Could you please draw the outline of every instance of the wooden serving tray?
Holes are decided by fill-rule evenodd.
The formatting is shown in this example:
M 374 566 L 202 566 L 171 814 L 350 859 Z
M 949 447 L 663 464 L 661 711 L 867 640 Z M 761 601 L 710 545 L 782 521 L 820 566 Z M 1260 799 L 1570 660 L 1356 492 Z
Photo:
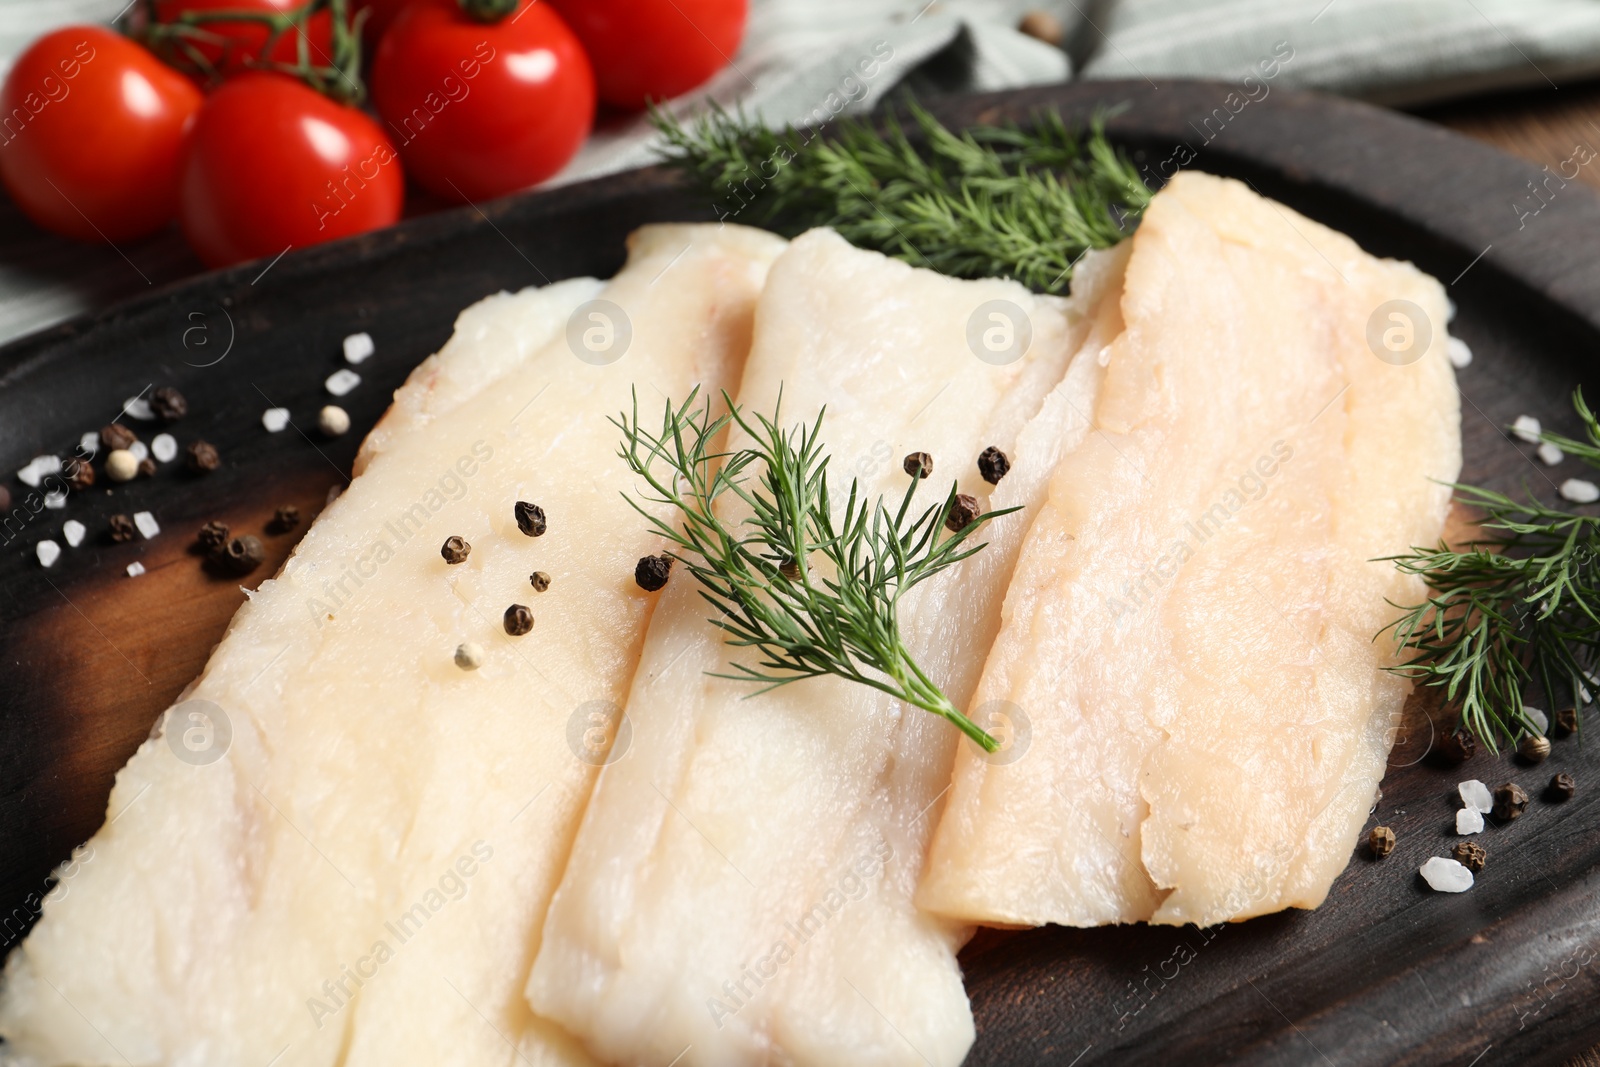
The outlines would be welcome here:
M 412 367 L 446 340 L 459 310 L 490 292 L 619 268 L 626 234 L 646 221 L 712 219 L 712 206 L 654 168 L 413 220 L 393 229 L 184 282 L 0 348 L 0 470 L 16 471 L 37 453 L 70 454 L 82 433 L 100 428 L 148 385 L 175 385 L 190 399 L 191 415 L 173 428 L 181 443 L 202 436 L 220 448 L 224 469 L 200 478 L 169 464 L 156 477 L 72 494 L 63 510 L 14 510 L 0 541 L 0 951 L 17 943 L 53 870 L 104 821 L 113 776 L 204 662 L 243 597 L 237 582 L 206 573 L 189 549 L 195 529 L 213 518 L 261 536 L 269 557 L 246 585 L 265 579 L 287 555 L 295 537 L 263 532 L 275 506 L 293 502 L 310 519 L 348 475 L 357 444 Z M 1558 741 L 1550 761 L 1533 769 L 1487 753 L 1456 769 L 1427 754 L 1434 732 L 1419 706 L 1397 746 L 1374 818 L 1396 829 L 1399 847 L 1380 863 L 1358 851 L 1323 907 L 1208 930 L 1142 927 L 980 933 L 962 956 L 979 1028 L 970 1064 L 1475 1064 L 1552 1064 L 1600 1040 L 1600 776 L 1578 739 Z M 1258 190 L 1351 235 L 1372 253 L 1409 259 L 1446 282 L 1461 312 L 1453 328 L 1477 356 L 1461 375 L 1466 480 L 1552 499 L 1560 479 L 1583 474 L 1575 461 L 1547 470 L 1501 430 L 1522 412 L 1574 433 L 1568 397 L 1575 384 L 1595 389 L 1600 333 L 1600 195 L 1419 120 L 1339 99 L 1278 89 L 1241 107 L 1235 85 L 1103 82 L 937 101 L 934 112 L 951 126 L 1015 119 L 1052 107 L 1074 122 L 1119 105 L 1108 130 L 1154 180 L 1174 161 L 1248 181 Z M 1491 857 L 1472 892 L 1453 897 L 1428 891 L 1415 869 L 1451 845 L 1457 780 L 1519 781 L 1536 799 L 1522 820 L 1480 836 Z M 346 335 L 363 329 L 376 339 L 378 354 L 359 368 L 364 383 L 343 400 L 356 430 L 330 443 L 311 431 Z M 46 571 L 33 547 L 71 517 L 86 524 L 90 539 Z M 109 515 L 151 510 L 164 530 L 158 538 L 114 545 L 105 534 Z M 1537 800 L 1550 775 L 1564 769 L 1578 778 L 1578 797 L 1560 807 Z M 259 416 L 269 406 L 289 407 L 297 429 L 265 434 Z M 124 568 L 137 560 L 148 573 L 130 580 Z

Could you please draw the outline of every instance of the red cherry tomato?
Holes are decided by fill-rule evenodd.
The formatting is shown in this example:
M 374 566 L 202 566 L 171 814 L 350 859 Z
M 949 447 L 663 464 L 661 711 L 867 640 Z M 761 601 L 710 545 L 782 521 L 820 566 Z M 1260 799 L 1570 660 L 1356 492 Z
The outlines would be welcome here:
M 203 100 L 199 90 L 141 46 L 103 27 L 83 26 L 62 29 L 43 37 L 18 58 L 0 90 L 0 179 L 22 210 L 41 227 L 76 239 L 121 241 L 146 236 L 167 224 L 175 213 L 184 139 Z
M 546 3 L 524 0 L 513 14 L 493 24 L 473 20 L 452 0 L 414 0 L 401 13 L 380 43 L 370 78 L 373 102 L 399 143 L 408 171 L 423 187 L 441 197 L 459 201 L 496 197 L 533 185 L 556 173 L 575 153 L 591 128 L 595 107 L 593 71 L 578 39 Z
M 331 63 L 331 15 L 326 9 L 310 16 L 300 32 L 290 29 L 282 32 L 268 54 L 266 47 L 272 29 L 264 21 L 228 20 L 200 23 L 199 29 L 222 40 L 191 39 L 186 43 L 222 74 L 231 75 L 249 68 L 251 61 L 266 57 L 269 61 L 292 64 L 298 60 L 299 34 L 303 33 L 309 46 L 310 59 L 319 66 Z M 156 0 L 154 7 L 156 22 L 171 24 L 183 15 L 200 16 L 222 13 L 248 13 L 258 15 L 288 15 L 307 5 L 307 0 Z M 171 54 L 186 69 L 188 62 L 184 49 Z
M 399 220 L 405 185 L 398 156 L 383 132 L 361 111 L 335 103 L 289 76 L 268 72 L 250 72 L 231 79 L 210 95 L 195 124 L 184 167 L 180 220 L 191 247 L 210 266 L 219 267 L 382 227 Z
M 647 101 L 672 99 L 700 85 L 731 61 L 744 35 L 748 0 L 550 0 L 583 43 L 595 67 L 600 98 L 615 107 L 641 109 Z

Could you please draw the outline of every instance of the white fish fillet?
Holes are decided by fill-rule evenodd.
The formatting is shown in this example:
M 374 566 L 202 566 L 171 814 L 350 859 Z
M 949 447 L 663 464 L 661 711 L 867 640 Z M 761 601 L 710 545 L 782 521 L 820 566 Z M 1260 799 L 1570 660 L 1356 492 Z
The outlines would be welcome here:
M 567 348 L 564 313 L 586 284 L 493 300 L 462 318 L 483 329 L 484 352 L 463 335 L 401 391 L 394 428 L 358 479 L 319 517 L 279 576 L 263 584 L 241 610 L 188 697 L 216 702 L 232 724 L 226 756 L 203 767 L 179 761 L 164 735 L 151 738 L 120 773 L 92 857 L 7 963 L 0 1032 L 38 1064 L 204 1067 L 586 1063 L 573 1043 L 531 1018 L 522 993 L 544 911 L 595 772 L 567 743 L 569 724 L 588 701 L 620 700 L 630 679 L 653 601 L 632 582 L 634 561 L 652 546 L 619 491 L 630 484 L 607 419 L 629 403 L 632 386 L 681 394 L 698 382 L 714 388 L 735 382 L 748 347 L 754 302 L 782 240 L 740 227 L 647 227 L 633 237 L 628 267 L 600 293 L 632 319 L 631 348 L 609 367 L 582 362 Z M 550 531 L 536 540 L 517 531 L 511 504 L 521 498 L 543 505 Z M 532 634 L 513 640 L 502 631 L 501 612 L 514 601 L 531 605 L 538 621 Z M 488 650 L 483 669 L 466 673 L 451 662 L 457 643 L 471 640 Z M 438 550 L 447 535 L 463 535 L 474 547 L 466 563 L 447 567 Z M 528 588 L 534 568 L 553 576 L 548 593 Z
M 910 902 L 959 734 L 941 719 L 835 678 L 812 679 L 752 698 L 756 687 L 707 676 L 743 653 L 723 644 L 689 575 L 679 573 L 663 592 L 627 704 L 632 748 L 603 771 L 551 909 L 527 993 L 537 1012 L 565 1025 L 603 1059 L 627 1064 L 958 1064 L 972 1042 L 972 1023 L 955 954 L 969 931 L 920 913 Z M 940 498 L 952 479 L 993 508 L 1037 498 L 1055 458 L 1088 424 L 1072 412 L 1083 383 L 1065 384 L 1045 402 L 1090 325 L 1082 310 L 1119 278 L 1123 256 L 1113 253 L 1086 265 L 1074 303 L 1033 296 L 1012 282 L 960 282 L 852 248 L 829 230 L 798 237 L 774 266 L 758 307 L 756 337 L 738 397 L 749 412 L 769 414 L 782 386 L 784 424 L 809 421 L 826 402 L 825 438 L 836 480 L 858 474 L 869 497 L 904 492 L 903 455 L 920 449 L 935 456 L 926 502 Z M 903 600 L 903 629 L 918 661 L 959 705 L 971 690 L 998 622 L 999 601 L 1024 524 L 1018 515 L 989 527 L 990 548 Z M 987 301 L 1025 308 L 1034 338 L 1025 358 L 1001 367 L 978 360 L 967 342 L 968 321 Z M 1016 465 L 992 495 L 974 461 L 990 443 L 1010 453 Z
M 1384 601 L 1415 602 L 1422 588 L 1376 558 L 1437 541 L 1448 510 L 1448 489 L 1460 466 L 1458 398 L 1446 352 L 1446 302 L 1440 285 L 1408 264 L 1373 259 L 1346 238 L 1226 180 L 1185 172 L 1154 198 L 1134 238 L 1122 306 L 1127 328 L 1110 348 L 1092 434 L 1059 467 L 1023 550 L 976 700 L 1012 700 L 1032 719 L 1032 746 L 1021 760 L 995 767 L 961 754 L 918 902 L 943 916 L 983 923 L 1088 925 L 1141 920 L 1205 925 L 1320 902 L 1346 863 L 1374 796 L 1410 684 L 1380 670 L 1395 661 L 1392 640 L 1373 637 L 1396 613 Z M 1432 344 L 1408 366 L 1379 360 L 1365 342 L 1369 317 L 1395 299 L 1413 301 L 1431 322 Z

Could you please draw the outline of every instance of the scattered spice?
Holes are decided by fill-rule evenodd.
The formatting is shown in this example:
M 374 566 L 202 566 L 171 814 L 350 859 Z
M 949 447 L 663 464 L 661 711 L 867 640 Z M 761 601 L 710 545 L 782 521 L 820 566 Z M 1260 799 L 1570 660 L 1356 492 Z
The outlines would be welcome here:
M 351 420 L 345 409 L 336 405 L 327 405 L 320 410 L 318 420 L 319 430 L 328 437 L 338 437 L 350 430 Z
M 635 568 L 635 581 L 646 592 L 656 592 L 665 586 L 669 577 L 672 561 L 671 557 L 664 555 L 654 556 L 648 555 L 640 558 Z
M 903 470 L 907 474 L 920 479 L 927 479 L 933 471 L 933 457 L 927 452 L 912 452 L 905 457 L 903 463 Z
M 116 449 L 109 453 L 105 462 L 105 470 L 107 477 L 116 482 L 128 482 L 138 475 L 139 462 L 132 452 L 126 449 Z
M 1023 15 L 1017 26 L 1019 32 L 1049 45 L 1059 47 L 1064 39 L 1064 28 L 1060 19 L 1048 12 L 1041 10 L 1030 10 Z
M 1470 759 L 1476 754 L 1477 744 L 1474 735 L 1464 728 L 1459 727 L 1446 733 L 1440 740 L 1438 750 L 1444 758 L 1450 762 L 1460 764 Z
M 1396 843 L 1396 836 L 1391 828 L 1384 826 L 1378 826 L 1373 828 L 1369 835 L 1368 844 L 1369 850 L 1374 857 L 1380 859 L 1385 857 L 1391 853 Z
M 10 511 L 12 503 L 11 494 L 8 488 L 0 485 L 0 511 Z
M 150 409 L 157 419 L 167 423 L 173 422 L 183 418 L 188 414 L 188 404 L 183 395 L 173 387 L 162 387 L 154 390 L 151 394 L 149 400 Z
M 531 537 L 543 536 L 547 529 L 547 521 L 545 513 L 541 506 L 523 501 L 517 501 L 514 506 L 514 515 L 518 526 L 522 533 Z
M 1528 762 L 1536 763 L 1543 762 L 1551 753 L 1551 744 L 1547 737 L 1534 734 L 1527 734 L 1518 745 L 1518 755 Z
M 799 562 L 793 559 L 786 559 L 781 562 L 779 566 L 780 573 L 786 578 L 792 581 L 798 581 L 801 575 L 801 568 Z
M 279 534 L 286 533 L 298 527 L 301 520 L 300 512 L 297 506 L 291 505 L 282 505 L 276 508 L 273 518 L 269 521 L 268 528 L 270 532 Z
M 530 574 L 530 583 L 533 589 L 537 592 L 544 592 L 550 587 L 551 579 L 547 572 L 537 571 Z
M 186 449 L 186 464 L 188 469 L 196 473 L 208 473 L 214 471 L 220 467 L 221 463 L 220 457 L 216 448 L 208 442 L 201 440 L 196 440 L 188 445 Z
M 1555 714 L 1554 727 L 1554 733 L 1559 737 L 1569 736 L 1577 732 L 1578 726 L 1578 713 L 1575 706 L 1559 708 Z
M 1494 790 L 1494 805 L 1492 813 L 1496 820 L 1503 823 L 1512 821 L 1521 816 L 1527 807 L 1529 800 L 1527 793 L 1515 783 L 1507 782 Z
M 205 524 L 197 533 L 196 542 L 201 549 L 208 554 L 216 553 L 229 542 L 231 535 L 230 526 L 220 521 L 214 520 Z
M 446 563 L 451 565 L 460 564 L 468 558 L 471 550 L 470 544 L 460 537 L 452 535 L 445 540 L 441 548 L 441 554 Z
M 946 529 L 956 534 L 973 523 L 981 513 L 979 503 L 973 496 L 966 494 L 957 494 L 952 502 L 946 516 L 945 523 Z
M 129 449 L 137 440 L 137 436 L 129 429 L 121 424 L 113 423 L 102 428 L 99 433 L 99 438 L 101 446 L 108 451 L 122 450 Z
M 454 662 L 458 668 L 469 671 L 480 669 L 485 659 L 485 653 L 481 645 L 473 642 L 465 642 L 457 646 L 454 655 Z
M 246 534 L 231 539 L 215 558 L 229 573 L 242 576 L 256 569 L 263 562 L 265 553 L 261 541 L 253 535 Z
M 138 461 L 137 472 L 140 477 L 153 477 L 157 469 L 155 461 L 151 458 L 147 456 Z
M 977 461 L 980 472 L 985 481 L 991 484 L 998 484 L 1001 480 L 1011 469 L 1011 464 L 1008 456 L 995 446 L 990 446 L 981 453 Z
M 95 472 L 89 461 L 81 458 L 70 458 L 64 464 L 62 470 L 63 475 L 68 484 L 75 489 L 84 489 L 93 485 L 95 481 Z
M 1547 799 L 1556 802 L 1564 802 L 1571 799 L 1575 795 L 1576 789 L 1575 780 L 1571 774 L 1563 772 L 1555 775 L 1550 782 L 1546 792 Z
M 535 620 L 531 611 L 527 606 L 519 604 L 513 604 L 506 609 L 503 618 L 503 622 L 506 633 L 511 636 L 523 636 L 530 632 L 534 627 Z
M 136 534 L 136 528 L 131 517 L 125 514 L 115 514 L 109 517 L 109 528 L 111 540 L 117 543 L 130 542 Z
M 1452 849 L 1452 857 L 1463 866 L 1475 873 L 1482 871 L 1487 859 L 1487 851 L 1480 845 L 1473 842 L 1463 841 L 1455 844 Z

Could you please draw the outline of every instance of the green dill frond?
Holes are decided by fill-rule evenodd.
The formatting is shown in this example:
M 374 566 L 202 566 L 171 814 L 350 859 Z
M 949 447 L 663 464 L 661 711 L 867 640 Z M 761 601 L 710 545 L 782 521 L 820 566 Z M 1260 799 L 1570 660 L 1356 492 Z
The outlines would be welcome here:
M 1040 112 L 1029 127 L 983 126 L 953 133 L 919 105 L 909 103 L 913 132 L 891 115 L 878 127 L 845 119 L 831 136 L 790 127 L 779 131 L 716 107 L 690 128 L 657 111 L 651 116 L 666 141 L 662 156 L 710 198 L 720 219 L 747 221 L 792 236 L 816 226 L 831 226 L 853 244 L 958 277 L 1011 277 L 1041 292 L 1064 291 L 1075 264 L 1088 249 L 1110 247 L 1129 235 L 1151 194 L 1133 167 L 1105 138 L 1102 116 L 1092 122 L 1086 137 L 1070 131 L 1057 113 Z

